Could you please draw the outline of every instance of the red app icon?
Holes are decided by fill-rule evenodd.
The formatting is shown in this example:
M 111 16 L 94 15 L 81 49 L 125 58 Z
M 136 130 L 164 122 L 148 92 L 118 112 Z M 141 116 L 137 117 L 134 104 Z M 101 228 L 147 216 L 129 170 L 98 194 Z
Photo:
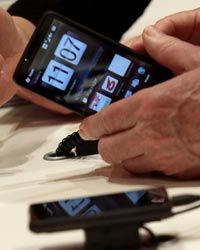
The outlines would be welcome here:
M 109 76 L 107 76 L 104 81 L 102 87 L 102 89 L 110 93 L 113 93 L 116 88 L 118 84 L 118 80 L 116 78 Z

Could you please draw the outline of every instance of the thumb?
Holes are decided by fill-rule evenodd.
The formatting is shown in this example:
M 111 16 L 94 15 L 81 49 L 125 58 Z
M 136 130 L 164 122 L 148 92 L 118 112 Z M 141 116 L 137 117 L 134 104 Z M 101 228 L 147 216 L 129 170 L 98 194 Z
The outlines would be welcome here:
M 4 104 L 14 96 L 16 92 L 16 88 L 15 85 L 10 82 L 10 80 L 5 72 L 3 70 L 1 71 L 0 72 L 0 107 Z
M 14 84 L 13 83 L 10 78 L 10 74 L 6 71 L 4 65 L 5 67 L 5 61 L 4 57 L 0 54 L 0 107 L 4 104 L 10 99 L 11 99 L 16 92 L 16 88 Z
M 159 29 L 154 26 L 150 26 L 144 29 L 143 36 L 143 40 L 144 46 L 148 54 L 155 60 L 160 64 L 171 70 L 175 74 L 180 74 L 187 71 L 194 69 L 200 65 L 200 48 L 187 42 L 181 40 L 177 38 L 162 33 Z
M 18 32 L 17 27 L 14 22 L 12 17 L 4 10 L 0 8 L 0 35 L 1 33 L 0 40 L 0 53 L 6 58 L 7 58 L 14 54 L 19 52 L 19 48 L 21 48 L 23 44 L 21 37 L 20 37 Z

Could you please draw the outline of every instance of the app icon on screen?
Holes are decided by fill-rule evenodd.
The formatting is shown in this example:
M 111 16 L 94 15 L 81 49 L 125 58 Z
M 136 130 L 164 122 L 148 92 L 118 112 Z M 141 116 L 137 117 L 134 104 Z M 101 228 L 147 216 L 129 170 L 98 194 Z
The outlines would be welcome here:
M 138 73 L 141 75 L 144 75 L 146 73 L 146 69 L 144 67 L 140 66 L 138 69 Z
M 90 104 L 89 108 L 90 106 L 90 110 L 91 109 L 98 112 L 100 111 L 111 103 L 112 99 L 98 92 L 96 92 L 94 97 L 91 103 Z
M 126 73 L 131 63 L 132 62 L 128 59 L 117 54 L 116 54 L 113 59 L 108 69 L 112 72 L 123 77 Z
M 87 216 L 96 215 L 102 213 L 102 212 L 97 205 L 95 205 L 91 206 L 87 211 L 85 211 L 83 215 Z
M 113 93 L 116 88 L 118 84 L 118 80 L 115 78 L 110 76 L 106 76 L 106 77 L 103 83 L 102 88 L 104 90 L 110 93 Z
M 54 87 L 64 91 L 69 83 L 73 75 L 74 71 L 74 70 L 54 60 L 51 60 L 46 69 L 42 77 L 42 81 L 46 84 L 50 85 Z
M 52 25 L 51 30 L 53 32 L 55 32 L 57 28 L 56 25 Z
M 133 79 L 131 83 L 131 85 L 133 88 L 137 88 L 135 87 L 139 86 L 140 80 L 136 78 L 137 79 Z
M 63 35 L 59 43 L 57 49 L 56 47 L 55 56 L 56 56 L 74 65 L 78 65 L 87 47 L 88 46 L 84 43 L 66 34 L 64 35 Z
M 81 212 L 81 210 L 82 210 L 89 204 L 91 200 L 88 198 L 84 198 L 82 199 L 68 200 L 64 201 L 60 201 L 59 204 L 69 215 L 74 216 Z
M 82 102 L 86 104 L 88 102 L 88 98 L 86 97 L 85 96 L 82 100 Z
M 126 92 L 124 97 L 127 98 L 133 95 L 132 91 L 129 90 Z

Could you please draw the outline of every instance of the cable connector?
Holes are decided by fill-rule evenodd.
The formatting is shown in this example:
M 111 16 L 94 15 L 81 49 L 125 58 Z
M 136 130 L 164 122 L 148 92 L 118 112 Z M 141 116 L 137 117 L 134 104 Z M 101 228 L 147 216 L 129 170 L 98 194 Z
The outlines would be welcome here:
M 89 155 L 98 154 L 98 141 L 87 141 L 82 139 L 77 131 L 69 135 L 60 142 L 56 150 L 56 151 L 45 154 L 44 159 L 47 160 L 51 161 L 60 160 L 68 158 L 72 158 L 78 156 L 84 156 Z
M 69 135 L 65 138 L 60 143 L 57 148 L 56 151 L 57 156 L 61 156 L 65 155 L 68 156 L 72 149 L 81 145 L 85 142 L 84 141 L 80 136 L 78 132 L 75 132 L 70 135 Z
M 200 195 L 192 195 L 188 194 L 186 195 L 181 195 L 173 197 L 172 197 L 171 201 L 173 206 L 179 206 L 188 205 L 192 203 L 194 203 L 200 201 Z
M 187 195 L 182 195 L 176 196 L 171 198 L 171 201 L 172 207 L 186 206 L 186 208 L 182 209 L 177 212 L 172 213 L 173 216 L 176 215 L 191 211 L 192 210 L 199 208 L 200 208 L 200 195 L 186 194 Z

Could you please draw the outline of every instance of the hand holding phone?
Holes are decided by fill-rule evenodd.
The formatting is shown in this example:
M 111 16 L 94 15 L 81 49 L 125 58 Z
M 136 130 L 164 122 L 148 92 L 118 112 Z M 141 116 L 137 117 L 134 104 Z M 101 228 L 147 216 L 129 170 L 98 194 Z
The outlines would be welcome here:
M 62 17 L 54 13 L 48 13 L 42 19 L 21 59 L 14 75 L 16 83 L 38 95 L 43 97 L 65 109 L 70 109 L 84 116 L 90 115 L 100 111 L 112 103 L 121 99 L 129 97 L 139 90 L 163 81 L 170 76 L 168 71 L 151 60 L 134 52 L 128 48 L 111 40 L 72 21 Z

